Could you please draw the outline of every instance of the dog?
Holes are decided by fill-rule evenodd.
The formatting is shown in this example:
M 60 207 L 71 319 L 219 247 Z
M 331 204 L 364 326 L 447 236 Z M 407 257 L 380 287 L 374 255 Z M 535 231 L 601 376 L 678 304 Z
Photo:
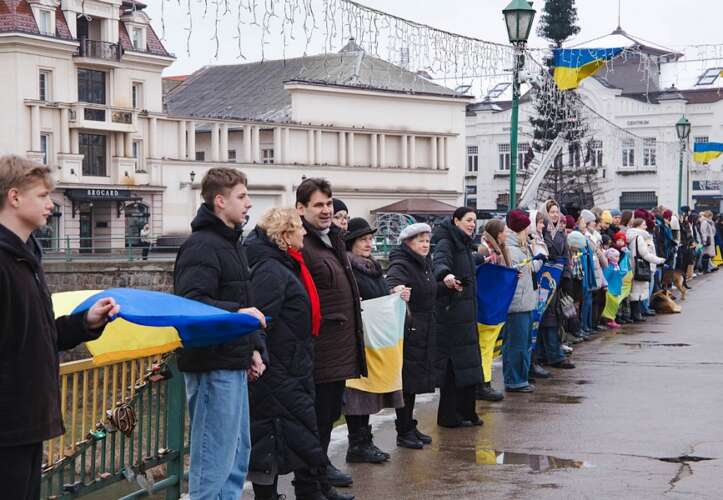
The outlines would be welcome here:
M 682 312 L 682 307 L 676 303 L 672 298 L 672 293 L 667 290 L 660 290 L 653 295 L 653 307 L 658 313 L 665 314 L 673 314 Z
M 673 283 L 680 293 L 682 302 L 686 300 L 687 289 L 684 285 L 683 274 L 681 271 L 675 270 L 665 270 L 663 274 L 662 281 L 662 285 L 664 289 L 669 289 Z

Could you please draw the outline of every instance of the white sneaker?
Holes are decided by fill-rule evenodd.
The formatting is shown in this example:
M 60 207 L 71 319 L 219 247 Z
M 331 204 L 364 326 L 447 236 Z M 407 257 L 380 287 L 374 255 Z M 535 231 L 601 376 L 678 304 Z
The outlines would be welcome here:
M 561 347 L 564 353 L 565 351 L 566 355 L 567 353 L 571 353 L 573 352 L 573 348 L 564 344 L 563 343 Z

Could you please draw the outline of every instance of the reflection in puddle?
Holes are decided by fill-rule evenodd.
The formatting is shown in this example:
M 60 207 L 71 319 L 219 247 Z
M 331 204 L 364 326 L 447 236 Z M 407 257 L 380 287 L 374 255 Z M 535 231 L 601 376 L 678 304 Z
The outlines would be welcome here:
M 690 347 L 690 344 L 682 343 L 661 343 L 654 341 L 641 341 L 634 343 L 622 343 L 622 345 L 636 349 L 648 348 L 653 347 Z
M 591 468 L 594 466 L 588 462 L 576 460 L 559 458 L 552 456 L 507 452 L 476 448 L 476 465 L 523 465 L 528 467 L 534 472 L 544 472 L 559 469 L 572 469 Z
M 558 394 L 535 394 L 531 399 L 532 402 L 548 403 L 565 404 L 580 404 L 585 398 L 582 396 L 562 395 Z

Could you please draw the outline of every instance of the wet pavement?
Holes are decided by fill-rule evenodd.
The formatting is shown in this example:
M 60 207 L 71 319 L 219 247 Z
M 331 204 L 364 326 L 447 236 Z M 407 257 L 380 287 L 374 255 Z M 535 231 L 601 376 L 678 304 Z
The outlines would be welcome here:
M 422 430 L 432 436 L 435 442 L 421 451 L 396 448 L 392 411 L 372 418 L 376 444 L 393 457 L 384 465 L 345 464 L 346 426 L 335 428 L 330 454 L 333 463 L 354 476 L 354 487 L 345 490 L 360 499 L 518 498 L 522 499 L 723 498 L 723 311 L 720 291 L 723 287 L 723 272 L 695 280 L 681 314 L 654 317 L 642 326 L 625 327 L 620 333 L 602 332 L 595 340 L 574 346 L 575 370 L 554 370 L 552 379 L 539 381 L 534 394 L 508 394 L 502 403 L 478 403 L 478 412 L 485 422 L 483 427 L 446 429 L 435 426 L 437 395 L 424 397 L 416 413 Z M 295 497 L 286 477 L 279 488 L 290 499 Z M 501 369 L 496 366 L 493 385 L 501 387 Z

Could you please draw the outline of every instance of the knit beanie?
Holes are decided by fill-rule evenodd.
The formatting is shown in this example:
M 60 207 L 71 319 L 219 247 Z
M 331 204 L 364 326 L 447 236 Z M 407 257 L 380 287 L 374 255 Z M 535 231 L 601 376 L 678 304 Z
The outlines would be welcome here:
M 613 220 L 613 218 L 611 212 L 606 210 L 602 212 L 601 218 L 601 222 L 608 224 L 612 224 Z
M 569 234 L 567 240 L 568 244 L 571 248 L 580 249 L 585 248 L 587 241 L 584 235 L 578 231 L 574 231 Z
M 574 230 L 576 229 L 576 222 L 575 218 L 571 215 L 566 215 L 565 217 L 566 227 L 567 229 Z
M 592 222 L 595 222 L 597 218 L 596 218 L 595 214 L 592 211 L 585 209 L 581 211 L 580 217 L 586 225 Z
M 514 209 L 507 214 L 507 225 L 513 232 L 517 233 L 521 232 L 525 229 L 530 225 L 530 219 L 528 215 L 524 210 L 518 209 Z
M 341 211 L 345 211 L 348 213 L 349 212 L 347 207 L 344 202 L 339 199 L 335 198 L 333 198 L 333 213 L 335 214 Z

